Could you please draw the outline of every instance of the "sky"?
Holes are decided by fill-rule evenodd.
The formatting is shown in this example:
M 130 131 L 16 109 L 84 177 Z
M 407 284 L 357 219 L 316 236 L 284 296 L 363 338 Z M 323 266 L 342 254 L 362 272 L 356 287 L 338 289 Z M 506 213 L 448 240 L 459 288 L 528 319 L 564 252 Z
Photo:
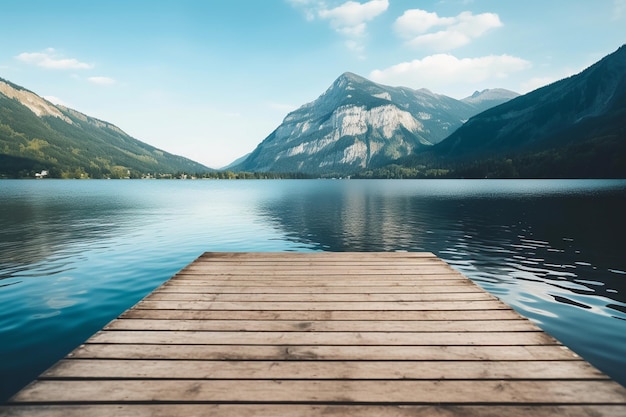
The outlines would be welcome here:
M 280 124 L 289 112 L 317 98 L 344 72 L 349 71 L 385 85 L 425 89 L 459 99 L 486 88 L 505 88 L 522 94 L 581 71 L 626 43 L 626 0 L 196 0 L 0 0 L 0 77 L 22 86 L 51 101 L 114 124 L 141 141 L 217 169 L 250 152 Z

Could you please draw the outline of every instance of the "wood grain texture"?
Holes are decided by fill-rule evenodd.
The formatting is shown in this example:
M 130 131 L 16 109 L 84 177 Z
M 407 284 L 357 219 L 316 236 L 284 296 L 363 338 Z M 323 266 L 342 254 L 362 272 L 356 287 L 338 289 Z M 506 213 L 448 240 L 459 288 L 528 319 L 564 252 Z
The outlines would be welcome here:
M 622 405 L 572 405 L 566 406 L 532 405 L 452 405 L 440 404 L 411 406 L 403 405 L 340 405 L 314 404 L 310 405 L 292 404 L 156 404 L 111 404 L 29 405 L 0 409 L 5 417 L 109 417 L 113 416 L 136 417 L 210 417 L 317 417 L 321 416 L 330 417 L 451 417 L 455 416 L 474 417 L 553 417 L 557 416 L 576 417 L 624 417 Z
M 392 253 L 206 253 L 101 330 L 0 407 L 2 416 L 244 416 L 359 416 L 363 417 L 454 416 L 626 416 L 626 390 L 431 253 Z

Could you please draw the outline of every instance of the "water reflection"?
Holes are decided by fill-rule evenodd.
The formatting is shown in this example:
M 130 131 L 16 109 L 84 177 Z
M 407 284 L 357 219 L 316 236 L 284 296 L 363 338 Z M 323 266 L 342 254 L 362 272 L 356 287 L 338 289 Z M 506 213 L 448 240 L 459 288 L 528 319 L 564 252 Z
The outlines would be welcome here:
M 390 182 L 326 181 L 304 192 L 288 190 L 280 197 L 265 202 L 260 213 L 282 229 L 289 238 L 329 251 L 362 251 L 401 250 L 434 252 L 479 284 L 530 318 L 620 381 L 626 384 L 626 365 L 617 370 L 608 364 L 620 355 L 618 345 L 626 346 L 626 276 L 623 272 L 626 268 L 622 239 L 626 234 L 626 222 L 621 220 L 626 210 L 626 189 L 623 182 L 592 183 L 586 182 L 519 182 L 461 181 L 436 183 L 416 181 Z
M 0 370 L 0 401 L 12 393 L 73 348 L 124 308 L 123 302 L 137 297 L 128 293 L 115 252 L 120 243 L 131 239 L 133 229 L 146 227 L 151 219 L 132 215 L 137 209 L 134 196 L 121 187 L 114 192 L 114 185 L 103 182 L 53 181 L 0 181 L 0 306 L 0 357 L 4 358 Z M 135 285 L 139 291 L 147 291 L 146 284 L 139 280 Z M 126 267 L 132 268 L 130 261 Z
M 14 192 L 0 204 L 0 228 L 2 235 L 0 242 L 0 279 L 16 276 L 25 271 L 32 277 L 63 273 L 72 267 L 83 248 L 91 243 L 121 233 L 120 229 L 127 225 L 127 212 L 130 206 L 122 199 L 112 199 L 104 195 L 100 196 L 96 193 L 84 198 L 80 198 L 80 185 L 77 183 L 77 190 L 56 188 L 50 189 L 38 187 L 31 192 L 27 182 L 21 192 Z M 56 261 L 46 263 L 33 272 L 33 265 L 52 259 Z M 16 183 L 8 182 L 12 187 Z
M 393 182 L 323 181 L 305 190 L 285 188 L 282 195 L 267 200 L 259 207 L 259 213 L 281 229 L 289 238 L 330 251 L 426 250 L 435 252 L 461 269 L 486 272 L 495 267 L 498 273 L 486 277 L 477 273 L 476 278 L 493 283 L 510 279 L 546 282 L 559 289 L 567 290 L 575 294 L 597 293 L 624 303 L 624 263 L 621 239 L 626 231 L 626 222 L 619 221 L 626 210 L 625 190 L 621 187 L 593 191 L 598 195 L 590 196 L 576 188 L 565 196 L 557 182 L 554 193 L 549 193 L 544 185 L 540 194 L 534 187 L 527 192 L 519 192 L 530 187 L 525 183 L 497 183 L 482 191 L 485 182 L 448 182 L 448 192 L 431 192 L 432 182 Z M 471 188 L 475 184 L 480 186 L 478 190 Z M 456 193 L 450 187 L 457 187 Z
M 0 181 L 0 340 L 9 342 L 0 344 L 0 401 L 10 395 L 204 251 L 385 251 L 398 250 L 435 252 L 484 288 L 524 314 L 626 386 L 626 260 L 621 239 L 626 235 L 626 181 L 353 181 L 309 180 L 297 181 Z

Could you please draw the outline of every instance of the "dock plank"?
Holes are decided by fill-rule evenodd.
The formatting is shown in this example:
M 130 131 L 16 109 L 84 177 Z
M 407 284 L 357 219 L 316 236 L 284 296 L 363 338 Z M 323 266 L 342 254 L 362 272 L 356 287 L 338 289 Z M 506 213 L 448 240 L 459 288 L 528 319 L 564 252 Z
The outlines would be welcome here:
M 411 332 L 406 333 L 396 332 L 340 332 L 336 333 L 303 331 L 295 332 L 235 332 L 205 331 L 103 331 L 99 332 L 91 338 L 91 342 L 97 343 L 121 344 L 134 342 L 140 339 L 143 343 L 156 344 L 180 344 L 181 340 L 187 344 L 210 345 L 214 344 L 225 345 L 250 344 L 255 345 L 343 345 L 366 346 L 370 345 L 385 346 L 461 345 L 480 345 L 484 346 L 495 345 L 503 346 L 508 345 L 545 345 L 558 343 L 553 339 L 539 330 L 528 332 L 432 332 L 425 333 Z
M 0 411 L 2 416 L 207 416 L 359 416 L 363 417 L 454 416 L 626 416 L 626 389 L 618 384 L 431 253 L 394 252 L 390 253 L 205 253 L 96 334 L 14 396 Z
M 143 309 L 138 307 L 122 314 L 121 318 L 171 319 L 182 320 L 270 320 L 328 321 L 347 320 L 366 321 L 382 320 L 386 321 L 445 320 L 462 321 L 485 320 L 516 320 L 521 319 L 517 313 L 510 309 L 501 308 L 497 309 L 455 310 L 429 310 L 407 311 L 382 310 L 364 311 L 310 311 L 306 310 L 286 311 L 278 311 L 197 310 L 179 309 L 175 310 Z
M 495 300 L 493 296 L 484 292 L 476 292 L 470 293 L 466 292 L 432 293 L 423 294 L 417 293 L 388 294 L 366 293 L 338 294 L 247 294 L 230 293 L 226 294 L 168 293 L 157 292 L 152 295 L 151 300 L 158 301 L 219 301 L 228 302 L 232 301 L 243 302 L 327 302 L 381 302 L 391 302 L 396 303 L 417 301 L 421 302 L 434 301 L 460 301 Z
M 409 380 L 251 380 L 154 380 L 100 380 L 95 384 L 71 380 L 41 380 L 19 392 L 13 400 L 28 403 L 89 402 L 148 402 L 157 399 L 161 402 L 184 402 L 285 403 L 302 402 L 306 403 L 409 404 L 441 403 L 450 404 L 480 403 L 511 404 L 527 403 L 540 404 L 623 404 L 626 398 L 621 387 L 610 381 L 580 380 L 536 380 L 528 381 L 506 380 L 483 380 L 479 383 L 473 380 L 443 380 L 431 381 Z
M 238 332 L 242 331 L 255 332 L 296 332 L 305 330 L 311 332 L 344 332 L 348 331 L 367 332 L 493 332 L 536 331 L 536 327 L 527 320 L 477 320 L 469 321 L 447 320 L 426 320 L 418 321 L 398 320 L 394 321 L 372 320 L 356 321 L 358 320 L 312 321 L 282 320 L 185 320 L 163 319 L 126 319 L 117 320 L 106 326 L 104 330 L 121 330 L 214 331 L 231 331 Z
M 416 406 L 398 405 L 336 405 L 262 404 L 98 404 L 81 405 L 72 404 L 68 405 L 28 406 L 5 409 L 7 417 L 21 417 L 25 416 L 36 417 L 109 417 L 113 416 L 136 417 L 171 417 L 175 416 L 196 417 L 216 416 L 225 417 L 316 417 L 320 416 L 331 417 L 448 417 L 454 416 L 475 417 L 553 417 L 557 416 L 578 417 L 600 416 L 609 417 L 624 417 L 622 405 L 560 405 L 556 406 L 500 405 L 420 405 Z
M 349 311 L 420 311 L 437 310 L 488 310 L 509 309 L 506 305 L 496 300 L 462 301 L 393 302 L 291 302 L 256 302 L 188 301 L 173 301 L 145 300 L 137 308 L 175 310 L 183 309 L 194 310 L 232 310 L 255 311 Z
M 436 285 L 404 286 L 388 287 L 390 286 L 373 286 L 363 285 L 356 288 L 353 286 L 314 286 L 314 285 L 283 287 L 273 286 L 263 286 L 203 285 L 173 285 L 166 283 L 158 290 L 153 294 L 174 294 L 178 293 L 199 294 L 404 294 L 455 293 L 480 293 L 484 291 L 476 286 L 469 283 L 443 285 L 437 281 Z
M 316 361 L 314 366 L 308 366 L 300 361 L 269 361 L 147 360 L 69 360 L 65 359 L 44 373 L 40 378 L 129 379 L 283 379 L 355 380 L 362 379 L 370 380 L 411 379 L 421 380 L 506 379 L 564 379 L 574 377 L 581 379 L 608 380 L 606 376 L 582 360 L 570 361 L 393 361 Z
M 242 288 L 251 287 L 268 287 L 272 288 L 291 287 L 295 288 L 315 286 L 320 287 L 354 287 L 358 288 L 371 286 L 378 287 L 391 288 L 414 287 L 417 281 L 422 286 L 441 286 L 446 284 L 453 285 L 461 285 L 468 282 L 461 277 L 447 274 L 435 277 L 430 275 L 425 279 L 415 276 L 407 275 L 402 279 L 398 279 L 398 276 L 393 276 L 393 279 L 379 275 L 373 275 L 369 277 L 354 277 L 357 279 L 347 281 L 340 275 L 327 276 L 324 280 L 318 279 L 314 281 L 306 280 L 308 277 L 295 278 L 289 277 L 282 277 L 278 280 L 271 276 L 264 279 L 257 275 L 253 276 L 254 279 L 242 280 L 240 276 L 236 276 L 237 279 L 225 279 L 220 276 L 216 276 L 216 279 L 209 281 L 204 279 L 205 275 L 190 276 L 176 276 L 176 285 L 181 287 L 186 286 L 196 286 L 200 285 L 205 286 Z
M 566 361 L 581 360 L 576 354 L 558 345 L 498 346 L 394 346 L 392 350 L 389 346 L 305 345 L 210 345 L 194 345 L 128 344 L 102 344 L 88 343 L 81 346 L 67 356 L 71 359 L 127 359 L 183 360 L 187 359 L 204 360 L 305 360 L 309 361 L 326 360 L 343 360 L 347 361 L 376 360 L 385 361 L 396 360 L 467 361 L 471 360 L 484 361 L 498 361 L 515 360 L 520 361 L 543 360 Z

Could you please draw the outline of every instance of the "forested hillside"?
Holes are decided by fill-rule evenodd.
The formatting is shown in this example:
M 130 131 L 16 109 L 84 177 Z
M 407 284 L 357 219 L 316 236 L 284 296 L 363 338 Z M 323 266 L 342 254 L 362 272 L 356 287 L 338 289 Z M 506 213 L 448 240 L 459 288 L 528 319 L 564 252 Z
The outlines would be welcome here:
M 8 81 L 0 79 L 0 176 L 20 178 L 25 177 L 34 177 L 37 172 L 47 171 L 49 177 L 68 178 L 113 178 L 136 177 L 148 175 L 170 175 L 187 172 L 196 173 L 208 172 L 209 168 L 188 159 L 168 153 L 131 137 L 114 125 L 85 115 L 77 111 L 61 106 L 56 106 L 33 93 Z

